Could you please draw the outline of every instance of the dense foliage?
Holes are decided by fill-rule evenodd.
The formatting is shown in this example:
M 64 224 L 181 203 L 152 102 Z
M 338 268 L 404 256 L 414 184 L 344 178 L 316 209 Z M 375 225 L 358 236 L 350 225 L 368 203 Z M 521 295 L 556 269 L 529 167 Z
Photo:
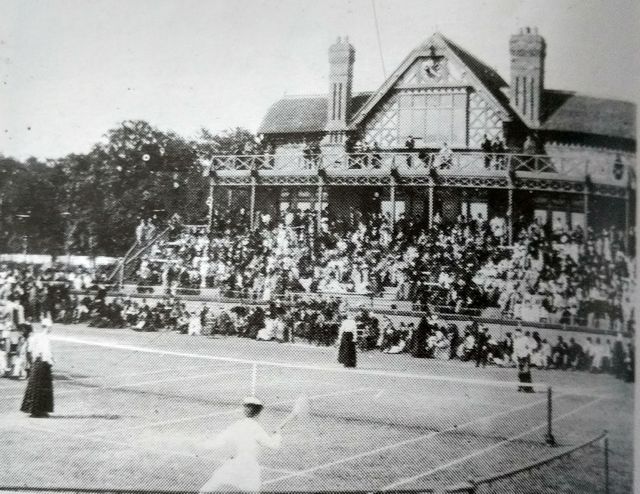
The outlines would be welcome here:
M 255 138 L 249 131 L 238 128 L 214 135 L 203 128 L 195 140 L 188 140 L 171 132 L 163 132 L 143 121 L 126 121 L 112 130 L 86 154 L 71 154 L 59 159 L 42 162 L 32 157 L 24 162 L 0 155 L 0 252 L 27 252 L 59 255 L 64 254 L 121 255 L 133 243 L 135 227 L 141 217 L 156 217 L 161 220 L 177 212 L 188 223 L 203 222 L 206 215 L 207 181 L 203 179 L 200 161 L 215 153 L 226 154 L 241 152 L 255 143 Z

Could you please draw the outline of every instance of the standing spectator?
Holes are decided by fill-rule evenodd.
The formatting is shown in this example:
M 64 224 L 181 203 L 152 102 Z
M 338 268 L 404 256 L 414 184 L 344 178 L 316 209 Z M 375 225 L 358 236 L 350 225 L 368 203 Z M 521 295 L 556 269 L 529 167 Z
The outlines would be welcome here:
M 33 335 L 30 339 L 30 347 L 28 350 L 31 354 L 33 361 L 33 366 L 21 406 L 21 412 L 29 413 L 32 418 L 47 418 L 48 414 L 54 411 L 53 379 L 51 369 L 54 362 L 49 337 L 49 328 L 43 327 L 40 332 Z
M 613 345 L 612 353 L 612 362 L 611 362 L 613 374 L 619 379 L 621 379 L 624 377 L 625 367 L 625 360 L 624 349 L 622 341 L 622 337 L 618 335 Z
M 338 362 L 344 365 L 344 367 L 351 368 L 355 368 L 357 361 L 355 336 L 357 331 L 356 322 L 352 319 L 345 319 L 340 329 L 340 343 L 338 355 Z
M 558 336 L 556 345 L 553 348 L 553 357 L 552 355 L 553 366 L 557 369 L 566 369 L 568 356 L 568 345 L 564 340 L 562 336 Z
M 447 142 L 444 142 L 442 147 L 439 151 L 438 155 L 438 159 L 439 165 L 441 169 L 450 169 L 453 164 L 453 153 Z
M 420 321 L 417 328 L 411 336 L 410 353 L 415 358 L 426 358 L 426 349 L 427 339 L 431 329 L 426 317 L 427 316 L 423 316 Z
M 477 335 L 476 340 L 475 356 L 476 360 L 476 367 L 479 367 L 482 363 L 482 367 L 486 367 L 487 362 L 488 358 L 489 348 L 489 340 L 488 327 L 483 326 Z
M 520 383 L 531 383 L 532 381 L 530 366 L 530 359 L 531 353 L 530 342 L 530 338 L 523 334 L 522 335 L 522 330 L 519 326 L 516 330 L 516 336 L 514 340 L 514 351 L 513 353 L 518 365 L 518 379 Z M 532 386 L 522 385 L 518 387 L 518 392 L 522 391 L 528 393 L 533 393 L 534 391 Z
M 405 147 L 407 155 L 406 161 L 407 167 L 411 167 L 412 165 L 412 154 L 415 148 L 415 139 L 410 134 L 405 142 Z
M 484 160 L 485 168 L 488 169 L 490 168 L 492 159 L 492 143 L 487 134 L 485 134 L 484 139 L 482 143 L 481 148 L 484 154 Z
M 503 166 L 505 161 L 505 157 L 504 155 L 506 151 L 504 143 L 501 138 L 497 136 L 494 141 L 492 145 L 492 150 L 495 155 L 495 167 L 499 170 L 503 169 Z
M 189 317 L 188 326 L 188 335 L 195 336 L 199 336 L 202 332 L 202 321 L 200 316 L 195 311 L 190 313 Z
M 529 155 L 533 155 L 537 154 L 537 147 L 536 143 L 532 137 L 531 135 L 527 135 L 523 145 L 523 154 Z

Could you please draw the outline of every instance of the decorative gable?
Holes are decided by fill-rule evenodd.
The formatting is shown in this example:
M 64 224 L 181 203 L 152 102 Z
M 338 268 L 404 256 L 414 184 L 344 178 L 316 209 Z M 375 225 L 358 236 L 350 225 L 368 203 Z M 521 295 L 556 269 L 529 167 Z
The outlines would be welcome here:
M 443 56 L 434 55 L 427 57 L 419 57 L 406 71 L 399 79 L 395 87 L 400 88 L 424 87 L 455 86 L 468 86 L 472 84 L 467 77 L 468 73 L 465 68 Z
M 479 148 L 486 135 L 492 138 L 502 135 L 503 122 L 510 119 L 510 113 L 501 100 L 500 86 L 505 83 L 496 73 L 437 33 L 428 41 L 414 50 L 354 117 L 352 126 L 360 129 L 366 142 L 370 144 L 376 143 L 383 148 L 401 148 L 409 137 L 414 138 L 418 148 L 439 148 L 445 143 L 454 148 Z

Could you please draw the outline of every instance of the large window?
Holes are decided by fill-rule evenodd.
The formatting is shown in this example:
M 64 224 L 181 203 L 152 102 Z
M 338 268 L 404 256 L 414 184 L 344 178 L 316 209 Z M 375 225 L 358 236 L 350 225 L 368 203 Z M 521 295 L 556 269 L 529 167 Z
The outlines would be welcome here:
M 415 142 L 417 147 L 427 147 L 440 148 L 445 141 L 450 147 L 467 147 L 467 94 L 463 92 L 417 92 L 400 94 L 400 112 L 399 127 L 402 143 L 409 135 L 419 139 Z

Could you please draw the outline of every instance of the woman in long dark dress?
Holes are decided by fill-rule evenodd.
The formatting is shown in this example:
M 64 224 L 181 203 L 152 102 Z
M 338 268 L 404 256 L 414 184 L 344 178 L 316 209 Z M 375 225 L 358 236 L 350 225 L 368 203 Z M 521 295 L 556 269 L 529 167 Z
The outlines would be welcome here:
M 347 318 L 342 321 L 339 333 L 339 338 L 340 344 L 338 354 L 338 362 L 342 364 L 346 367 L 356 367 L 356 348 L 355 335 L 357 331 L 357 325 L 355 319 Z
M 31 372 L 21 407 L 22 412 L 29 413 L 31 417 L 38 418 L 43 418 L 48 416 L 54 409 L 52 371 L 53 357 L 51 351 L 49 336 L 49 327 L 44 327 L 41 332 L 32 335 L 29 345 L 33 363 Z
M 411 348 L 410 346 L 411 355 L 416 358 L 424 358 L 427 356 L 426 345 L 430 330 L 430 326 L 429 322 L 425 316 L 423 316 L 420 321 L 416 330 L 412 335 Z
M 354 336 L 353 332 L 345 331 L 342 335 L 338 355 L 338 362 L 343 364 L 345 368 L 346 367 L 350 367 L 352 368 L 356 367 L 357 360 L 356 349 L 356 345 L 354 340 Z

